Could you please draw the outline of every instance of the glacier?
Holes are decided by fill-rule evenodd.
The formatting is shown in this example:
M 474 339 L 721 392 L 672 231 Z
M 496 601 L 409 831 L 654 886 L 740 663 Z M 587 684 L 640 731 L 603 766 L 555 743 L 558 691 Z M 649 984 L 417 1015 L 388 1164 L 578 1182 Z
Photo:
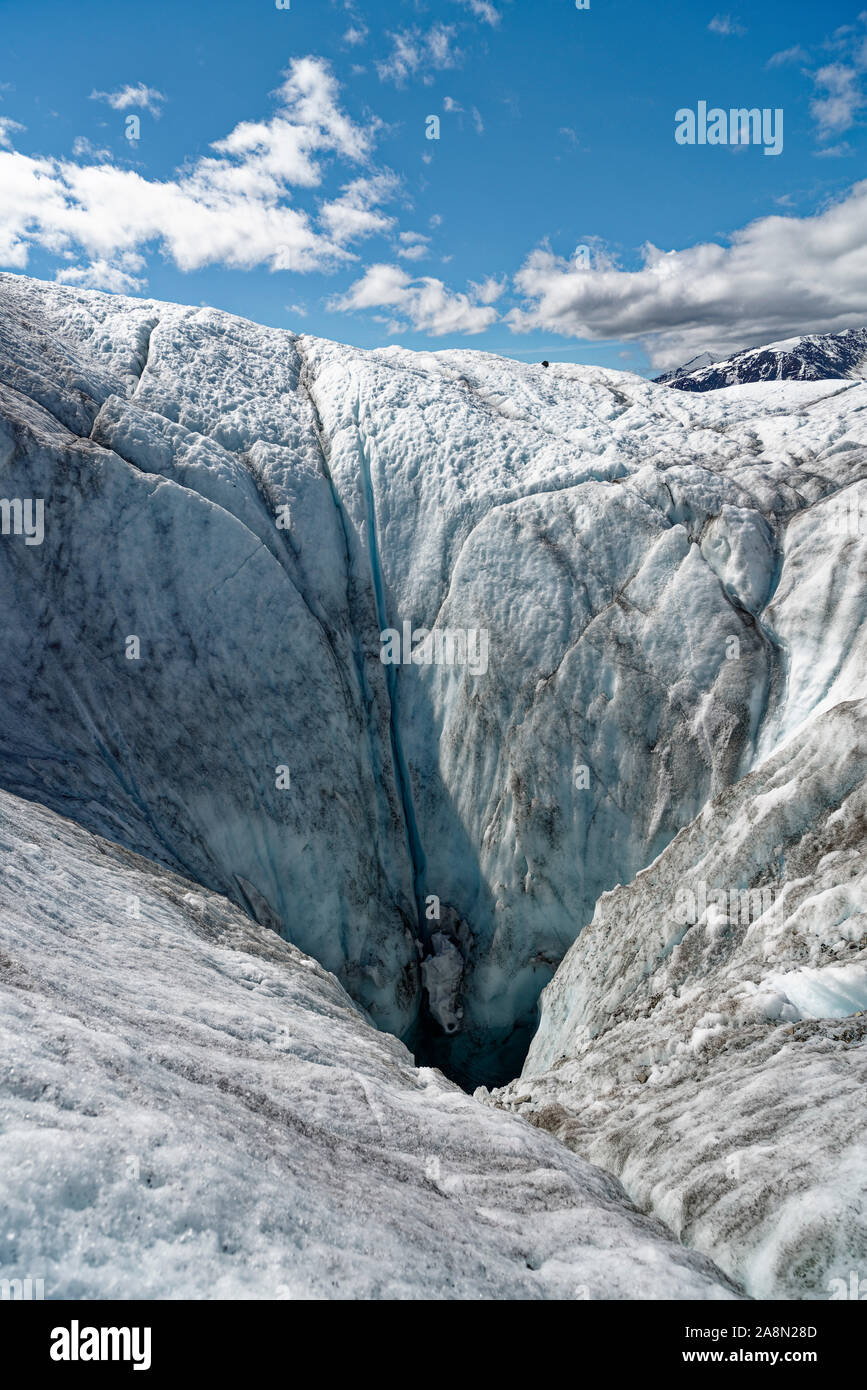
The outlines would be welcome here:
M 787 633 L 810 583 L 823 603 L 822 575 L 791 583 L 785 538 L 863 474 L 864 383 L 772 383 L 693 400 L 623 373 L 569 366 L 544 370 L 473 352 L 362 351 L 261 326 L 217 312 L 73 290 L 3 274 L 0 463 L 8 494 L 48 498 L 44 545 L 3 544 L 0 565 L 8 671 L 0 721 L 1 784 L 224 893 L 323 962 L 378 1022 L 467 1084 L 506 1082 L 518 1071 L 535 1024 L 537 998 L 605 890 L 632 880 L 713 795 L 750 769 L 762 740 L 861 679 L 864 658 L 851 653 L 822 688 L 811 645 L 833 649 L 819 620 L 793 646 Z M 380 632 L 407 622 L 422 629 L 485 630 L 491 655 L 484 675 L 458 665 L 382 665 Z M 444 958 L 452 979 L 436 1018 L 421 982 Z M 460 1028 L 441 1027 L 460 993 Z M 126 658 L 126 637 L 140 638 L 140 660 Z M 837 602 L 857 624 L 857 599 Z M 764 615 L 779 606 L 779 630 Z
M 44 502 L 44 542 L 0 536 L 5 681 L 0 689 L 0 789 L 175 875 L 321 964 L 378 1030 L 405 1043 L 422 1069 L 479 1092 L 471 1115 L 502 1118 L 615 1174 L 631 1198 L 755 1296 L 813 1297 L 864 1258 L 861 1055 L 864 975 L 862 762 L 867 556 L 867 383 L 860 379 L 777 380 L 688 393 L 600 367 L 526 365 L 475 351 L 361 350 L 199 308 L 83 291 L 0 273 L 0 493 Z M 775 913 L 732 925 L 716 902 L 681 923 L 680 893 L 773 893 Z M 383 661 L 386 632 L 410 633 L 410 659 Z M 459 637 L 485 633 L 485 661 L 461 660 Z M 714 1097 L 733 1097 L 728 1120 Z
M 710 804 L 633 883 L 605 894 L 544 995 L 541 1020 L 520 1079 L 485 1099 L 530 1120 L 621 1178 L 636 1203 L 660 1216 L 678 1236 L 708 1253 L 755 1298 L 829 1298 L 834 1280 L 862 1268 L 867 1248 L 867 844 L 867 700 L 844 701 L 819 717 L 753 772 Z M 676 909 L 678 891 L 709 899 L 686 923 Z M 736 911 L 712 894 L 729 885 L 739 892 Z
M 680 1246 L 658 1221 L 636 1212 L 615 1180 L 521 1120 L 482 1106 L 433 1069 L 418 1069 L 403 1044 L 373 1026 L 330 973 L 233 904 L 33 803 L 0 792 L 0 1205 L 0 1269 L 4 1278 L 42 1279 L 49 1299 L 632 1299 L 734 1300 L 739 1290 L 706 1258 Z

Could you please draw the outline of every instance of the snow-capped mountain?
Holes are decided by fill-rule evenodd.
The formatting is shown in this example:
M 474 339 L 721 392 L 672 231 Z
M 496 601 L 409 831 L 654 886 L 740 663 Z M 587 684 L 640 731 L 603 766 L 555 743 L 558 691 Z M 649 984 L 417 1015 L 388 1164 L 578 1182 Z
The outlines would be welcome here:
M 658 384 L 670 384 L 677 379 L 702 370 L 716 363 L 720 359 L 708 352 L 703 352 L 690 359 L 685 363 L 678 367 L 662 374 L 653 380 Z
M 742 351 L 722 361 L 705 352 L 683 365 L 656 378 L 656 382 L 684 391 L 703 392 L 738 384 L 785 380 L 814 381 L 834 379 L 861 379 L 867 376 L 867 329 L 846 329 L 838 333 L 802 336 Z
M 553 979 L 520 1087 L 498 1095 L 618 1174 L 629 1194 L 755 1289 L 821 1297 L 830 1271 L 867 1243 L 857 1227 L 849 1245 L 832 1234 L 860 1167 L 828 1171 L 830 1153 L 850 1152 L 856 1054 L 813 1070 L 812 1050 L 832 1059 L 862 1044 L 837 1032 L 842 998 L 859 1011 L 858 878 L 849 852 L 863 853 L 863 821 L 847 810 L 867 683 L 867 382 L 779 379 L 718 394 L 679 394 L 625 373 L 577 366 L 534 367 L 475 352 L 364 351 L 251 323 L 221 312 L 73 290 L 0 275 L 0 574 L 6 678 L 0 690 L 0 789 L 41 805 L 220 896 L 322 964 L 375 1023 L 466 1086 L 498 1087 L 518 1075 L 536 1025 L 539 992 Z M 797 1119 L 822 1085 L 830 1090 L 815 1154 L 788 1195 L 816 1194 L 821 1164 L 828 1184 L 797 1276 L 775 1254 L 758 1273 L 748 1228 L 783 1231 L 778 1163 L 721 1195 L 708 1177 L 706 1222 L 696 1219 L 683 1175 L 717 1143 L 728 1154 L 724 1115 L 709 1138 L 715 1076 L 739 1086 L 741 1062 L 770 1092 L 789 1084 L 791 1111 L 772 1105 L 759 1141 L 744 1121 L 740 1137 L 793 1163 L 804 1133 Z M 725 888 L 814 880 L 833 918 L 803 935 L 751 923 L 746 943 L 697 910 L 679 941 L 666 916 L 678 873 L 720 887 L 700 866 L 719 835 Z M 812 1021 L 817 999 L 829 1000 L 828 1025 L 790 1069 L 784 1029 Z M 615 1140 L 636 1070 L 643 1070 L 638 1147 Z M 773 978 L 815 971 L 777 989 L 780 1009 L 741 1013 L 740 994 L 765 998 Z M 704 1062 L 716 1012 L 725 1056 L 719 1073 Z M 683 1085 L 670 1105 L 669 1040 L 677 1036 Z M 644 916 L 640 886 L 659 867 L 656 910 Z M 693 1118 L 697 1127 L 680 1164 L 665 1161 Z M 588 1140 L 583 1115 L 604 1115 L 608 1095 L 612 1114 Z M 810 815 L 826 829 L 807 844 Z

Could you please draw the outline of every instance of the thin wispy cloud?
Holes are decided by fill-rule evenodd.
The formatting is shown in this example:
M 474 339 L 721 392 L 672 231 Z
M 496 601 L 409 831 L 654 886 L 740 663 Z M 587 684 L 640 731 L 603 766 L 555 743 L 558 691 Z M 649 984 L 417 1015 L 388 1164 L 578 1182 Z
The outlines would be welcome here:
M 853 128 L 866 105 L 865 76 L 867 72 L 867 11 L 862 11 L 854 24 L 841 26 L 823 41 L 821 47 L 826 57 L 833 55 L 833 59 L 811 69 L 812 55 L 799 44 L 774 53 L 765 64 L 767 70 L 798 64 L 814 88 L 809 105 L 819 141 L 826 141 Z M 816 153 L 827 155 L 843 153 L 845 148 L 841 145 L 832 150 L 821 150 Z
M 835 62 L 823 67 L 813 74 L 813 80 L 818 92 L 810 104 L 811 113 L 816 121 L 821 138 L 842 133 L 854 125 L 859 113 L 867 101 L 861 82 L 861 75 L 855 67 Z
M 498 26 L 501 21 L 502 15 L 489 0 L 456 0 L 472 12 L 476 17 L 494 27 Z
M 707 28 L 712 32 L 724 36 L 742 36 L 746 34 L 747 30 L 740 22 L 729 14 L 724 15 L 720 14 L 711 19 Z
M 772 55 L 766 64 L 767 68 L 771 69 L 792 64 L 804 64 L 810 61 L 810 53 L 798 44 L 787 49 L 779 51 Z
M 852 148 L 848 141 L 844 141 L 839 144 L 832 146 L 827 146 L 814 152 L 816 158 L 842 158 L 847 157 L 853 153 Z
M 161 115 L 161 108 L 167 99 L 161 92 L 142 83 L 128 85 L 113 92 L 106 92 L 95 90 L 91 92 L 90 99 L 105 102 L 115 110 L 121 111 L 133 109 L 145 110 L 157 118 Z
M 376 64 L 378 74 L 382 82 L 391 82 L 399 87 L 404 86 L 411 78 L 419 78 L 426 84 L 431 84 L 433 72 L 446 70 L 457 66 L 463 56 L 455 45 L 456 31 L 454 26 L 438 23 L 425 32 L 417 28 L 398 31 L 389 35 L 392 47 L 388 56 Z
M 89 159 L 95 162 L 101 162 L 112 159 L 111 151 L 106 148 L 94 146 L 88 138 L 83 136 L 76 136 L 73 142 L 72 152 L 74 157 L 78 159 Z
M 477 107 L 472 105 L 468 113 L 464 107 L 450 96 L 446 96 L 443 101 L 443 110 L 448 114 L 453 114 L 458 116 L 469 115 L 472 120 L 474 128 L 477 134 L 483 134 L 485 129 L 483 119 Z M 461 129 L 464 122 L 459 122 Z

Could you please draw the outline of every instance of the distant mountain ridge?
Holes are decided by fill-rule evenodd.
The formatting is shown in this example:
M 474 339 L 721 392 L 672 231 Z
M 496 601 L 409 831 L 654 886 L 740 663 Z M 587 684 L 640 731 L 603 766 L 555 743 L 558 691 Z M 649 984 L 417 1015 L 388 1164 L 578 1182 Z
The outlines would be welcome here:
M 867 375 L 867 328 L 845 330 L 837 334 L 805 335 L 741 351 L 724 360 L 718 360 L 708 353 L 703 353 L 681 366 L 657 377 L 654 381 L 680 390 L 703 392 L 733 385 L 782 380 L 856 379 Z

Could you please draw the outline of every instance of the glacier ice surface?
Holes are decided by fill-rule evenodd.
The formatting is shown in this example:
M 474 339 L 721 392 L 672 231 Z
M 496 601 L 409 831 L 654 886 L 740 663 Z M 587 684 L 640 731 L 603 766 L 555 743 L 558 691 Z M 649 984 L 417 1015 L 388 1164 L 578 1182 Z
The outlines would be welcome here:
M 696 395 L 594 367 L 525 365 L 477 352 L 363 351 L 199 309 L 75 290 L 0 274 L 0 493 L 45 501 L 44 543 L 0 537 L 4 678 L 0 691 L 0 788 L 48 811 L 7 806 L 38 850 L 52 811 L 126 849 L 100 849 L 120 882 L 135 863 L 150 884 L 175 885 L 143 928 L 77 899 L 95 873 L 85 838 L 47 855 L 48 888 L 27 886 L 28 848 L 8 830 L 17 938 L 6 978 L 17 1009 L 34 979 L 54 1010 L 31 1068 L 16 1041 L 20 1229 L 36 1222 L 24 1149 L 40 1131 L 58 1222 L 57 1287 L 80 1290 L 154 1288 L 161 1268 L 174 1287 L 204 1291 L 196 1254 L 208 1250 L 222 1270 L 214 1287 L 258 1292 L 283 1280 L 279 1240 L 302 1240 L 279 1201 L 287 1174 L 339 1162 L 314 1125 L 404 1129 L 406 1113 L 460 1114 L 484 1150 L 521 1153 L 538 1174 L 496 1230 L 518 1228 L 542 1189 L 584 1194 L 588 1170 L 547 1138 L 460 1095 L 431 1066 L 482 1092 L 619 1176 L 632 1197 L 755 1293 L 814 1297 L 864 1255 L 864 923 L 863 700 L 867 692 L 867 384 L 863 380 L 771 381 Z M 450 1262 L 418 1216 L 437 1288 L 565 1290 L 578 1275 L 557 1218 L 540 1257 L 487 1267 L 463 1205 L 450 1234 L 470 1263 Z M 382 1291 L 365 1252 L 362 1188 L 331 1165 L 315 1197 L 297 1197 L 313 1271 L 305 1288 L 324 1290 L 332 1231 L 321 1212 L 344 1189 L 355 1253 L 340 1256 L 337 1286 Z M 494 1158 L 460 1138 L 468 1169 L 407 1138 L 426 1181 L 502 1209 Z M 135 1133 L 163 1199 L 86 1178 L 96 1135 Z M 485 635 L 485 661 L 381 661 L 385 629 Z M 285 1049 L 301 1056 L 304 1162 L 267 1155 L 296 1084 L 278 1072 Z M 233 1221 L 227 1194 L 261 1162 L 251 1231 L 282 1230 L 271 1246 Z M 155 1220 L 153 1249 L 122 1259 L 123 1211 Z M 102 1274 L 73 1269 L 68 1252 L 107 1223 Z M 161 1156 L 186 1172 L 194 1152 L 211 1178 L 186 1198 Z M 157 1096 L 199 1115 L 192 1142 L 165 1120 Z M 246 1150 L 229 1153 L 220 1105 L 251 1125 Z M 714 892 L 726 903 L 759 894 L 756 919 L 732 924 Z M 597 1191 L 623 1221 L 622 1193 L 595 1175 Z M 679 1252 L 668 1288 L 698 1270 Z M 678 899 L 685 887 L 703 911 L 685 921 Z M 248 974 L 238 952 L 270 962 L 265 975 Z M 627 1288 L 608 1261 L 598 1287 Z M 68 1167 L 66 1119 L 83 1159 Z M 210 1044 L 220 1038 L 220 1074 L 208 1069 Z M 119 891 L 96 874 L 107 904 Z M 390 1032 L 415 1050 L 419 1073 Z
M 476 352 L 363 351 L 250 323 L 220 312 L 80 291 L 0 275 L 0 465 L 7 494 L 47 498 L 45 544 L 0 547 L 8 679 L 0 696 L 0 778 L 7 789 L 47 804 L 230 897 L 331 968 L 374 1019 L 467 1084 L 504 1082 L 518 1070 L 535 1026 L 537 998 L 605 890 L 632 880 L 704 806 L 817 711 L 859 690 L 864 674 L 860 592 L 851 575 L 863 561 L 863 537 L 836 534 L 833 504 L 864 485 L 864 382 L 777 382 L 691 397 L 622 373 L 588 367 L 524 365 Z M 453 663 L 382 665 L 380 632 L 406 623 L 419 630 L 485 631 L 490 655 L 484 672 Z M 140 638 L 140 660 L 126 658 L 127 637 Z M 438 922 L 424 913 L 431 896 L 442 905 Z
M 867 702 L 862 698 L 818 715 L 770 759 L 711 803 L 633 883 L 604 895 L 543 996 L 541 1018 L 520 1078 L 494 1095 L 493 1102 L 518 1112 L 618 1176 L 638 1205 L 659 1215 L 683 1240 L 707 1252 L 755 1298 L 828 1298 L 836 1280 L 864 1267 L 867 1249 Z M 687 891 L 702 909 L 684 923 L 676 898 Z
M 433 1069 L 418 1069 L 402 1043 L 371 1025 L 332 974 L 223 898 L 36 805 L 0 792 L 0 1272 L 4 1278 L 43 1279 L 47 1299 L 189 1298 L 208 1299 L 386 1298 L 451 1299 L 738 1298 L 738 1290 L 709 1260 L 680 1246 L 656 1220 L 637 1213 L 616 1181 L 521 1120 L 482 1106 Z

